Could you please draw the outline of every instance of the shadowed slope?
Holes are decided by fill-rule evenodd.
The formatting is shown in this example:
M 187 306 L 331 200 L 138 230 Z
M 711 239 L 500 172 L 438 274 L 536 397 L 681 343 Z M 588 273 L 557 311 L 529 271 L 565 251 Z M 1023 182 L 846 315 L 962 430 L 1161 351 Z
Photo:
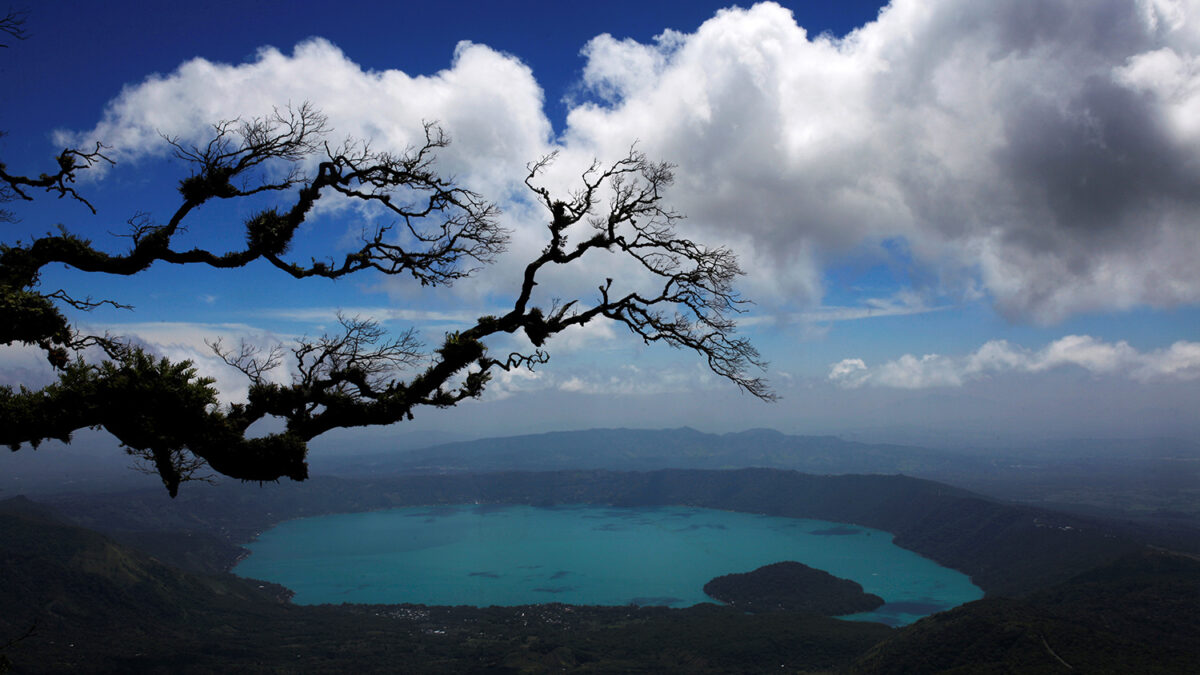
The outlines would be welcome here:
M 851 672 L 860 674 L 1017 672 L 1022 673 L 1180 673 L 1200 671 L 1200 562 L 1178 555 L 1149 551 L 1132 555 L 1080 575 L 1067 582 L 1020 600 L 988 598 L 924 619 L 899 631 L 871 651 Z

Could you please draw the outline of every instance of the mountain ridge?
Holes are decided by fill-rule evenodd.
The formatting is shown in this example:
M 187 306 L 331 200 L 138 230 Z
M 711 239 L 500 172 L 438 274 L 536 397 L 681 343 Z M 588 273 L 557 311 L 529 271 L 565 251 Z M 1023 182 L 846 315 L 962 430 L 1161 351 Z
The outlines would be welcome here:
M 80 496 L 54 502 L 81 525 L 116 531 L 171 530 L 214 533 L 239 546 L 276 522 L 292 518 L 406 506 L 463 503 L 509 503 L 537 505 L 599 503 L 621 506 L 674 505 L 706 507 L 858 524 L 894 533 L 896 544 L 970 575 L 975 583 L 989 593 L 1021 594 L 1061 581 L 1101 561 L 1108 560 L 1139 546 L 1105 522 L 1025 506 L 1013 505 L 933 481 L 903 476 L 865 475 L 821 476 L 773 469 L 705 470 L 678 469 L 643 472 L 616 472 L 601 470 L 422 475 L 364 478 L 316 477 L 303 484 L 284 483 L 256 491 L 240 485 L 199 486 L 170 501 L 159 491 L 132 493 L 117 498 Z

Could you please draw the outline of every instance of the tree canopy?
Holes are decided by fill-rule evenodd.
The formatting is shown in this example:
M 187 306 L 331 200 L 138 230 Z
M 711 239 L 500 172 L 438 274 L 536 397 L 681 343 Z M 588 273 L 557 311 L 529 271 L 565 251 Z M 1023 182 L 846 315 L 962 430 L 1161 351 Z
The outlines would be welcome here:
M 494 372 L 546 364 L 548 339 L 566 329 L 602 318 L 620 323 L 641 340 L 694 351 L 717 373 L 759 399 L 775 398 L 764 379 L 751 373 L 765 366 L 752 344 L 736 334 L 735 318 L 745 302 L 732 286 L 742 271 L 729 248 L 704 246 L 675 233 L 681 216 L 664 205 L 664 192 L 673 182 L 672 165 L 652 161 L 635 148 L 611 164 L 595 163 L 580 174 L 575 190 L 556 196 L 540 181 L 554 154 L 530 163 L 524 182 L 546 213 L 544 250 L 528 262 L 507 313 L 479 317 L 470 328 L 447 334 L 432 350 L 424 347 L 414 331 L 392 334 L 373 319 L 340 317 L 340 332 L 269 349 L 246 344 L 210 344 L 215 353 L 249 379 L 246 403 L 222 403 L 211 379 L 200 377 L 191 362 L 172 363 L 119 336 L 86 334 L 71 323 L 63 309 L 88 310 L 103 304 L 121 306 L 119 298 L 98 300 L 40 286 L 41 270 L 55 263 L 96 274 L 137 275 L 157 263 L 229 269 L 264 263 L 293 278 L 336 279 L 363 272 L 410 276 L 424 286 L 445 286 L 482 270 L 506 249 L 509 233 L 498 224 L 496 204 L 438 172 L 437 155 L 450 141 L 438 124 L 426 123 L 423 142 L 400 153 L 375 151 L 366 141 L 329 145 L 330 124 L 318 109 L 305 103 L 262 117 L 216 122 L 206 144 L 165 137 L 187 175 L 178 182 L 178 205 L 164 223 L 141 211 L 129 218 L 121 251 L 100 246 L 65 227 L 32 240 L 0 243 L 0 344 L 36 345 L 57 373 L 57 381 L 41 389 L 0 387 L 0 440 L 14 450 L 54 438 L 68 443 L 74 430 L 103 427 L 160 476 L 171 495 L 202 467 L 248 482 L 307 477 L 306 442 L 329 430 L 410 420 L 420 406 L 448 407 L 482 394 Z M 318 200 L 333 193 L 386 210 L 392 224 L 364 231 L 360 247 L 335 258 L 298 260 L 287 252 Z M 539 307 L 532 295 L 544 272 L 601 250 L 623 255 L 655 281 L 654 291 L 628 290 L 611 278 L 601 280 L 593 298 L 577 297 Z M 48 172 L 27 176 L 0 162 L 0 202 L 31 201 L 45 194 L 75 201 L 94 216 L 96 210 L 75 181 L 85 172 L 112 163 L 103 144 L 62 150 Z M 270 194 L 275 204 L 230 227 L 224 249 L 182 248 L 178 236 L 204 203 Z M 488 337 L 523 332 L 535 348 L 530 353 L 491 354 Z M 251 437 L 249 428 L 266 417 L 283 420 L 283 430 Z M 268 377 L 279 368 L 291 369 L 290 385 Z

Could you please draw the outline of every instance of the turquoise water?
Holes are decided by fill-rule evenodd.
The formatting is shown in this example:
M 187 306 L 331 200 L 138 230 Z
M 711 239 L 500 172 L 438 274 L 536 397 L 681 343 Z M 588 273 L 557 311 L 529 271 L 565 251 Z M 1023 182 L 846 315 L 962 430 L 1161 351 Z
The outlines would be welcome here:
M 333 515 L 289 521 L 268 530 L 247 547 L 253 552 L 233 570 L 239 575 L 278 582 L 295 591 L 295 603 L 408 603 L 487 606 L 555 602 L 603 605 L 648 604 L 681 607 L 712 601 L 701 589 L 713 577 L 790 559 L 856 581 L 888 602 L 877 611 L 849 617 L 900 625 L 983 596 L 965 575 L 893 545 L 890 533 L 837 523 L 684 507 L 621 508 L 585 505 L 547 508 L 506 505 L 462 505 L 403 508 L 383 511 Z

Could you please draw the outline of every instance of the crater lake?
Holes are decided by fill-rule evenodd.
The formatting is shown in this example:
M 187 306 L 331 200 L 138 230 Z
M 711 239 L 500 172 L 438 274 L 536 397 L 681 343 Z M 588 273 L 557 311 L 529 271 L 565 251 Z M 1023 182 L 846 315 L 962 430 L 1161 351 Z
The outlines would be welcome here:
M 679 607 L 714 601 L 703 593 L 703 585 L 716 576 L 752 570 L 774 562 L 793 560 L 860 583 L 866 592 L 881 596 L 887 603 L 873 612 L 846 617 L 898 625 L 981 598 L 984 594 L 965 575 L 894 545 L 890 533 L 854 525 L 679 506 L 634 508 L 581 505 L 547 507 L 466 504 L 328 515 L 282 522 L 247 545 L 252 552 L 232 570 L 238 575 L 281 583 L 295 592 L 294 602 L 301 604 L 343 603 L 457 605 L 517 605 L 553 602 L 599 605 L 660 605 Z

